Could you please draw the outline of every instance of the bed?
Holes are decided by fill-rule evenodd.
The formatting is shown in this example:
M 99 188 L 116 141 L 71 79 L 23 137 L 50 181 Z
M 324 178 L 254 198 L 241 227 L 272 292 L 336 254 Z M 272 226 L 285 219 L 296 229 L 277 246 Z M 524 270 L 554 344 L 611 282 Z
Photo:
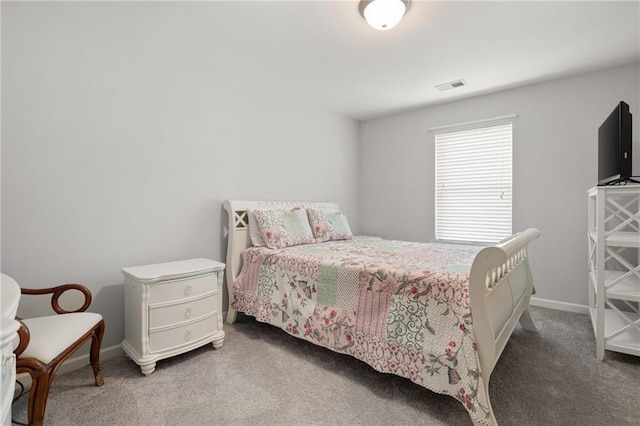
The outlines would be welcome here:
M 279 327 L 294 336 L 364 361 L 378 371 L 405 377 L 430 390 L 452 396 L 461 402 L 475 425 L 497 425 L 488 393 L 490 375 L 517 323 L 527 330 L 536 330 L 528 310 L 533 284 L 528 255 L 528 243 L 539 236 L 538 229 L 530 228 L 490 247 L 395 241 L 375 237 L 355 236 L 320 242 L 314 241 L 283 247 L 253 246 L 251 231 L 256 232 L 257 224 L 254 215 L 286 209 L 308 211 L 340 212 L 337 204 L 325 202 L 255 201 L 226 200 L 223 204 L 229 219 L 226 275 L 229 299 L 227 323 L 234 323 L 238 311 Z

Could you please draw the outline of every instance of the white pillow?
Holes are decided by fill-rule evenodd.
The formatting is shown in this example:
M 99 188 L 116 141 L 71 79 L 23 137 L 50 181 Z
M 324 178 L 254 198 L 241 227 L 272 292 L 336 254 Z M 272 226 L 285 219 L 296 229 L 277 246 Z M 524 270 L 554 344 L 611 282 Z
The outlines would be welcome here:
M 263 238 L 261 233 L 259 227 L 255 214 L 253 210 L 248 210 L 249 228 L 250 237 L 253 246 L 257 246 L 257 247 L 266 245 Z

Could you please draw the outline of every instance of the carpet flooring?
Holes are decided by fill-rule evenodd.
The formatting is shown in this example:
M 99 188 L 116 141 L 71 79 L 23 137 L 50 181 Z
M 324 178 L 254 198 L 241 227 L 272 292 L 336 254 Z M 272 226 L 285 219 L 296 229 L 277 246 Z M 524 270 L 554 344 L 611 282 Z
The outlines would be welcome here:
M 90 366 L 56 378 L 47 405 L 45 425 L 387 425 L 470 425 L 471 421 L 463 406 L 454 398 L 429 391 L 405 379 L 377 372 L 362 362 L 297 339 L 276 328 L 241 315 L 234 325 L 225 325 L 226 338 L 223 348 L 215 350 L 209 345 L 176 357 L 158 362 L 155 373 L 145 378 L 135 363 L 122 355 L 102 362 L 105 386 L 95 388 Z M 517 327 L 493 373 L 490 384 L 490 396 L 499 425 L 640 425 L 640 358 L 607 351 L 604 363 L 595 360 L 595 341 L 588 316 L 536 307 L 530 309 L 539 332 L 531 333 Z M 13 406 L 13 421 L 26 422 L 27 395 L 23 395 Z

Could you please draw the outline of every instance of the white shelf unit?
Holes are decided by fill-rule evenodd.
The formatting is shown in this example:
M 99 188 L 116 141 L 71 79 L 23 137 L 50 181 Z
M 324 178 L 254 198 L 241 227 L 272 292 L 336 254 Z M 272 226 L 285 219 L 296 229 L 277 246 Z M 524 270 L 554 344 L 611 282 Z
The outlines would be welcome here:
M 589 309 L 596 341 L 596 358 L 602 361 L 607 350 L 640 356 L 640 184 L 616 186 L 598 186 L 588 190 L 588 229 L 589 269 L 588 273 L 589 289 Z

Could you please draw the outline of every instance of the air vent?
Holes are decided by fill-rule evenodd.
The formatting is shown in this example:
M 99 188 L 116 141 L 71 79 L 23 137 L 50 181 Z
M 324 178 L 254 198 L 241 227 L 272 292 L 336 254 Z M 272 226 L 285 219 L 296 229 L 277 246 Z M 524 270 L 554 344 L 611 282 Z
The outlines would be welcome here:
M 455 81 L 454 81 L 439 85 L 435 86 L 438 90 L 443 91 L 444 91 L 464 86 L 468 85 L 467 84 L 464 80 L 457 80 Z

